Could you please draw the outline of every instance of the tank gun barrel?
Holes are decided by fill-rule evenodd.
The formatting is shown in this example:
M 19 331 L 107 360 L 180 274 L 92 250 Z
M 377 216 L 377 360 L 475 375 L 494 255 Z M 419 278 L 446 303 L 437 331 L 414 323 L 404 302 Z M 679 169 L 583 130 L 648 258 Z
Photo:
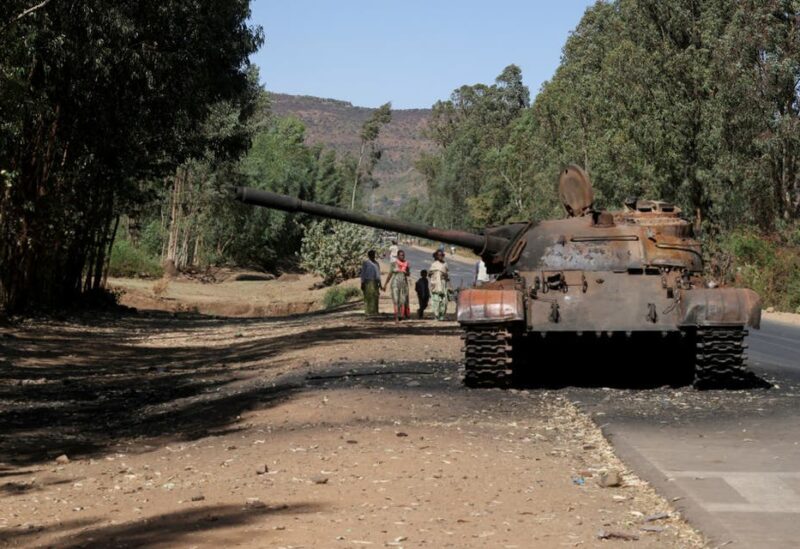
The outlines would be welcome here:
M 481 255 L 497 255 L 507 247 L 509 240 L 503 237 L 478 234 L 464 231 L 446 230 L 415 223 L 411 223 L 387 217 L 306 201 L 293 197 L 247 187 L 235 187 L 235 198 L 242 203 L 290 212 L 300 212 L 326 218 L 330 218 L 366 226 L 382 229 L 468 248 Z

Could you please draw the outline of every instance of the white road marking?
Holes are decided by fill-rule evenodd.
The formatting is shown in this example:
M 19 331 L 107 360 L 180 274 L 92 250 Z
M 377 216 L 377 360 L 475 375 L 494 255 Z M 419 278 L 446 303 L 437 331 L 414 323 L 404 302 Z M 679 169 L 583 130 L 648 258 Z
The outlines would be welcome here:
M 731 472 L 709 471 L 667 471 L 666 474 L 673 479 L 721 479 L 745 499 L 748 503 L 732 503 L 706 502 L 694 492 L 691 496 L 700 503 L 704 509 L 710 512 L 754 512 L 777 513 L 800 513 L 800 494 L 787 484 L 786 479 L 800 479 L 800 472 Z M 691 484 L 686 482 L 685 486 L 688 491 L 693 492 Z

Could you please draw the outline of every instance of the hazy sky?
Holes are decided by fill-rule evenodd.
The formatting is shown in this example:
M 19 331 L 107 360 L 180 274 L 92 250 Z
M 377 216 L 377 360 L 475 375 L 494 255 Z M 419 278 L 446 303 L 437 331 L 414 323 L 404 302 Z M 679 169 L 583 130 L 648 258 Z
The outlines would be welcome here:
M 260 67 L 262 83 L 271 91 L 327 97 L 349 101 L 356 105 L 373 107 L 390 100 L 395 108 L 429 107 L 438 99 L 446 99 L 461 84 L 491 83 L 506 65 L 513 63 L 521 66 L 526 84 L 534 95 L 542 82 L 550 78 L 558 64 L 562 46 L 592 0 L 485 0 L 481 1 L 407 0 L 254 0 L 252 20 L 264 28 L 267 42 L 252 60 Z

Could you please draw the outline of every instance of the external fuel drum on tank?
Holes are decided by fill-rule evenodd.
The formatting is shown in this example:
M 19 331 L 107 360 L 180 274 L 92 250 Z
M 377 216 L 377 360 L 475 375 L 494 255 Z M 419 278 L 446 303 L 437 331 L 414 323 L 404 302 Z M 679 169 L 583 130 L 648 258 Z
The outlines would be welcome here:
M 700 243 L 693 236 L 692 225 L 680 216 L 680 209 L 665 201 L 629 199 L 621 211 L 607 212 L 594 209 L 593 191 L 587 174 L 578 166 L 568 166 L 559 176 L 559 193 L 567 218 L 490 227 L 478 233 L 443 229 L 315 203 L 246 187 L 235 188 L 236 199 L 244 203 L 291 212 L 301 212 L 462 246 L 481 256 L 495 281 L 459 292 L 456 317 L 464 332 L 464 383 L 471 387 L 508 387 L 517 376 L 535 369 L 537 342 L 550 334 L 597 338 L 635 338 L 646 333 L 680 337 L 692 351 L 695 386 L 704 389 L 748 375 L 743 368 L 746 328 L 759 328 L 761 308 L 759 296 L 750 289 L 713 287 L 703 277 L 703 258 Z

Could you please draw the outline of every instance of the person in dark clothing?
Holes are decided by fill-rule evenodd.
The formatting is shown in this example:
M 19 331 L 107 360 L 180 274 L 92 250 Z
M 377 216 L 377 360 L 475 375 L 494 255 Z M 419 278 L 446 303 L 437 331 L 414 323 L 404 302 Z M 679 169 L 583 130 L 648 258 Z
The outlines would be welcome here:
M 424 312 L 428 305 L 430 298 L 430 293 L 429 282 L 426 270 L 421 270 L 420 276 L 415 285 L 415 290 L 418 298 L 419 306 L 418 317 L 422 320 Z

